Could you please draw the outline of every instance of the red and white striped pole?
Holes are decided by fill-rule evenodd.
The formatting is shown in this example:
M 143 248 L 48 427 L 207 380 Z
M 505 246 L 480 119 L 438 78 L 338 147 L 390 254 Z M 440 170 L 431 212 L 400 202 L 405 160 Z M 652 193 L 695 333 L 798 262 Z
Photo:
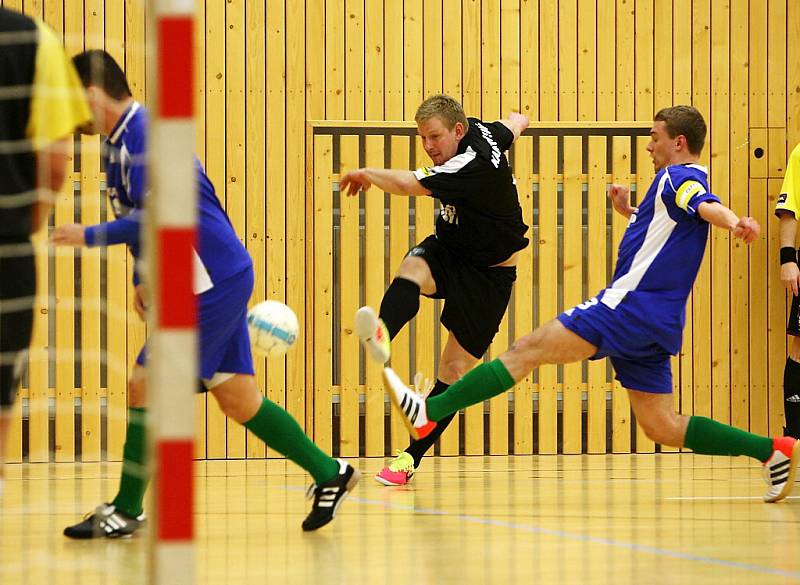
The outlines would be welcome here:
M 151 105 L 149 178 L 151 190 L 148 210 L 149 230 L 147 262 L 152 286 L 152 329 L 148 367 L 148 398 L 152 411 L 151 431 L 155 469 L 150 582 L 159 585 L 192 585 L 195 581 L 193 504 L 194 500 L 193 462 L 194 428 L 194 400 L 197 378 L 196 306 L 193 291 L 193 251 L 196 239 L 197 189 L 194 161 L 193 93 L 194 81 L 193 60 L 194 0 L 150 0 L 149 12 L 156 39 L 147 56 L 150 69 L 148 92 Z

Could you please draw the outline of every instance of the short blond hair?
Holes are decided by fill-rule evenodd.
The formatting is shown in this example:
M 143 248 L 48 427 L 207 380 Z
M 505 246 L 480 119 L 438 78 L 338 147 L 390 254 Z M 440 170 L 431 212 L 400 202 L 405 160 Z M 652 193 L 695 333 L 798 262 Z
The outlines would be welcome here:
M 417 110 L 414 118 L 417 123 L 437 116 L 449 130 L 452 130 L 459 121 L 462 124 L 466 133 L 469 125 L 463 109 L 460 103 L 449 95 L 443 94 L 437 94 L 431 96 L 424 100 Z

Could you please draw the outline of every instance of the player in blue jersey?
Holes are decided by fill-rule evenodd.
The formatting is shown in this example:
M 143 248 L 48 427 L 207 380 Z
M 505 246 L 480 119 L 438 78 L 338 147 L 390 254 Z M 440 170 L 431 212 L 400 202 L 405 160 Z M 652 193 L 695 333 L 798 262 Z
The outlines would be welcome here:
M 194 291 L 198 300 L 199 365 L 202 388 L 213 395 L 226 415 L 243 425 L 271 448 L 280 452 L 309 472 L 315 479 L 313 508 L 303 523 L 303 530 L 314 530 L 330 522 L 342 500 L 358 481 L 359 473 L 346 462 L 329 457 L 311 442 L 294 419 L 283 409 L 262 396 L 256 384 L 246 320 L 247 304 L 253 290 L 254 276 L 252 262 L 217 198 L 213 186 L 197 161 L 198 213 L 198 244 L 194 256 Z M 139 267 L 141 217 L 147 192 L 145 159 L 146 155 L 147 113 L 133 98 L 123 72 L 112 58 L 104 51 L 90 51 L 75 56 L 74 61 L 94 114 L 94 123 L 83 131 L 107 135 L 103 151 L 109 197 L 116 220 L 92 226 L 76 224 L 58 226 L 51 235 L 52 244 L 90 247 L 126 244 Z M 129 412 L 120 491 L 111 503 L 101 505 L 81 522 L 64 530 L 65 535 L 74 538 L 114 537 L 131 535 L 144 521 L 142 502 L 148 478 L 145 454 L 145 352 L 143 348 L 130 378 L 128 389 Z M 144 319 L 148 288 L 134 269 L 135 309 Z
M 407 387 L 389 367 L 384 370 L 384 381 L 394 404 L 401 412 L 413 437 L 425 436 L 435 429 L 441 417 L 504 392 L 539 365 L 566 363 L 609 356 L 618 379 L 627 390 L 637 421 L 651 440 L 670 446 L 691 448 L 695 453 L 715 455 L 748 455 L 762 462 L 768 489 L 763 499 L 769 503 L 785 498 L 792 489 L 800 448 L 797 440 L 791 437 L 764 438 L 700 416 L 684 416 L 674 412 L 670 356 L 680 351 L 686 303 L 705 251 L 709 223 L 732 232 L 733 236 L 749 244 L 759 237 L 760 227 L 753 218 L 736 216 L 709 191 L 706 169 L 698 164 L 707 129 L 701 114 L 689 105 L 662 109 L 655 117 L 648 149 L 657 174 L 639 208 L 631 207 L 628 188 L 616 184 L 608 190 L 614 209 L 631 220 L 619 248 L 618 260 L 612 283 L 595 296 L 515 342 L 510 349 L 492 362 L 477 367 L 439 396 L 424 399 Z

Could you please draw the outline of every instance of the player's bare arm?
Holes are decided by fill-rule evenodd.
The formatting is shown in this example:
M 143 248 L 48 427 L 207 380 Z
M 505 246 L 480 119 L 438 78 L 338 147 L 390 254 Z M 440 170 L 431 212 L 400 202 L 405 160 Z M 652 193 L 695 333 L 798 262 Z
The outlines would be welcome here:
M 617 184 L 612 184 L 609 188 L 607 194 L 615 211 L 616 211 L 628 219 L 634 213 L 639 209 L 630 205 L 630 188 L 623 185 Z
M 50 236 L 50 243 L 59 246 L 66 246 L 81 247 L 86 244 L 85 235 L 85 226 L 78 224 L 68 224 L 55 227 Z
M 415 196 L 430 195 L 431 191 L 424 187 L 414 175 L 413 171 L 405 170 L 379 169 L 373 168 L 362 168 L 345 173 L 340 179 L 340 190 L 348 196 L 357 195 L 359 191 L 366 190 L 374 185 L 383 191 L 394 194 Z
M 514 141 L 516 141 L 525 129 L 527 129 L 529 125 L 529 120 L 527 116 L 518 112 L 511 112 L 507 119 L 499 121 L 514 133 Z
M 781 211 L 779 215 L 780 226 L 779 227 L 779 236 L 780 248 L 790 248 L 795 251 L 795 247 L 797 228 L 797 220 L 793 213 L 786 211 Z M 800 293 L 800 269 L 797 262 L 788 261 L 781 264 L 780 274 L 781 280 L 786 289 L 792 291 L 793 295 L 798 296 Z
M 751 217 L 738 217 L 733 211 L 721 204 L 716 202 L 702 202 L 698 208 L 698 214 L 706 221 L 711 224 L 731 231 L 734 237 L 743 241 L 748 245 L 758 238 L 760 234 L 760 227 L 757 221 Z

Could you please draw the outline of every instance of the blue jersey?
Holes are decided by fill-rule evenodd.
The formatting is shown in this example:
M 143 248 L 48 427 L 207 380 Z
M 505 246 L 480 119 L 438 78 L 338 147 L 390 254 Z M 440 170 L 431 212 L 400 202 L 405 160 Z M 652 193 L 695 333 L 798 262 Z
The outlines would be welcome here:
M 704 255 L 709 227 L 696 211 L 702 202 L 719 202 L 719 198 L 709 192 L 706 168 L 697 164 L 671 165 L 658 172 L 645 197 L 631 218 L 619 248 L 617 264 L 611 284 L 598 295 L 599 301 L 613 310 L 622 312 L 635 325 L 647 330 L 658 344 L 671 354 L 679 352 L 685 317 L 685 306 Z
M 138 260 L 141 248 L 141 219 L 146 193 L 146 141 L 148 118 L 145 110 L 135 101 L 123 115 L 104 144 L 103 156 L 107 175 L 107 190 L 116 220 L 88 227 L 85 233 L 86 243 L 90 246 L 103 246 L 123 243 L 127 244 L 133 257 Z M 196 160 L 198 195 L 198 247 L 195 252 L 194 291 L 198 294 L 210 290 L 213 285 L 252 267 L 252 260 L 236 234 L 228 217 L 218 201 L 213 187 L 198 160 Z M 139 284 L 139 273 L 134 269 L 134 283 Z

